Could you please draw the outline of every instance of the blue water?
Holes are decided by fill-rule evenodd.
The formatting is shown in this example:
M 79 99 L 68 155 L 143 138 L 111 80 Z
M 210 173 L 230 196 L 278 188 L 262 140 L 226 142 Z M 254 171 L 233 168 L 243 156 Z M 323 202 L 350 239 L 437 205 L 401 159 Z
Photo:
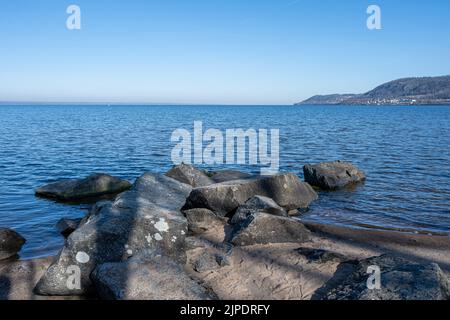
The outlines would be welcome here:
M 173 145 L 170 141 L 171 132 L 179 127 L 192 130 L 194 121 L 203 121 L 205 128 L 225 129 L 230 128 L 280 129 L 280 170 L 294 172 L 302 176 L 303 164 L 341 159 L 352 161 L 366 172 L 368 178 L 365 184 L 352 189 L 329 193 L 322 192 L 319 199 L 303 217 L 304 220 L 351 226 L 433 233 L 450 233 L 450 107 L 283 106 L 58 106 L 0 106 L 0 226 L 13 228 L 28 239 L 21 254 L 25 259 L 57 253 L 64 240 L 53 227 L 61 217 L 82 217 L 88 209 L 87 205 L 69 206 L 35 198 L 34 188 L 58 179 L 83 177 L 93 172 L 106 172 L 132 181 L 145 171 L 164 172 L 171 166 L 170 156 Z M 259 167 L 245 166 L 231 166 L 244 171 L 259 172 Z

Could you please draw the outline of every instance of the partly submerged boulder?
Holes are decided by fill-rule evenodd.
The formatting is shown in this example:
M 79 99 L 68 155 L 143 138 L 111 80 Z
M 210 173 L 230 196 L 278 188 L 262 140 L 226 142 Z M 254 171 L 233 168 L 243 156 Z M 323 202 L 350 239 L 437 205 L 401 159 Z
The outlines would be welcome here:
M 185 217 L 181 214 L 180 209 L 192 187 L 162 175 L 147 173 L 138 179 L 131 190 L 120 194 L 114 202 L 102 202 L 82 223 L 77 230 L 70 235 L 63 249 L 52 265 L 36 286 L 36 291 L 41 294 L 48 295 L 80 295 L 90 293 L 92 286 L 89 276 L 97 265 L 108 262 L 120 262 L 148 249 L 157 249 L 166 255 L 182 262 L 186 260 L 185 251 L 185 238 L 187 231 L 187 222 Z M 80 286 L 76 287 L 67 284 L 74 266 L 80 269 Z
M 251 215 L 245 220 L 236 226 L 228 240 L 235 245 L 241 246 L 245 246 L 257 244 L 282 243 L 302 243 L 309 240 L 310 232 L 301 222 L 295 219 L 291 218 L 276 216 L 269 214 L 258 212 Z
M 397 257 L 386 255 L 362 260 L 356 264 L 353 272 L 344 278 L 343 282 L 332 288 L 321 298 L 324 300 L 445 300 L 450 299 L 450 284 L 446 276 L 437 264 L 420 264 Z M 381 284 L 379 288 L 373 288 L 369 289 L 368 283 L 374 284 L 369 277 L 374 273 L 374 268 L 378 268 L 381 272 L 380 276 Z
M 111 300 L 206 300 L 215 299 L 215 296 L 205 288 L 190 278 L 180 264 L 175 262 L 163 254 L 151 253 L 146 253 L 142 255 L 134 257 L 126 262 L 107 263 L 99 265 L 94 271 L 91 276 L 100 298 Z
M 22 236 L 13 230 L 4 228 L 0 228 L 0 261 L 10 258 L 14 256 L 19 252 L 26 241 Z
M 245 202 L 243 205 L 239 206 L 232 218 L 230 223 L 234 224 L 238 223 L 244 220 L 253 213 L 258 212 L 266 213 L 278 216 L 282 216 L 287 217 L 288 213 L 274 201 L 272 199 L 262 196 L 256 195 Z
M 259 177 L 254 177 L 247 179 L 229 181 L 195 189 L 191 192 L 183 209 L 202 208 L 206 208 L 221 216 L 225 216 L 235 210 L 253 196 L 258 195 L 265 196 L 271 198 L 280 206 L 286 210 L 290 210 L 308 207 L 311 202 L 317 199 L 317 195 L 310 185 L 301 181 L 296 175 L 289 173 L 279 174 L 279 175 Z
M 190 231 L 195 234 L 200 234 L 212 229 L 217 228 L 223 228 L 227 222 L 226 219 L 217 216 L 211 211 L 207 209 L 201 208 L 192 209 L 183 211 L 187 219 L 189 232 Z
M 199 187 L 211 185 L 211 184 L 216 183 L 203 171 L 201 171 L 190 165 L 184 164 L 179 165 L 175 166 L 166 173 L 166 176 L 170 177 L 180 182 L 188 184 L 195 188 L 195 187 Z
M 50 198 L 62 201 L 76 201 L 99 197 L 113 194 L 117 194 L 129 189 L 132 185 L 127 181 L 105 174 L 92 174 L 85 179 L 65 180 L 49 184 L 35 190 L 36 195 L 41 197 Z
M 304 173 L 305 181 L 314 186 L 327 190 L 333 190 L 341 188 L 351 184 L 357 183 L 363 181 L 365 178 L 365 173 L 349 162 L 336 161 L 334 162 L 323 163 L 315 165 L 305 165 L 303 169 Z
M 250 174 L 234 170 L 221 170 L 223 171 L 219 171 L 212 173 L 211 178 L 215 183 L 220 183 L 228 181 L 250 178 L 251 176 Z

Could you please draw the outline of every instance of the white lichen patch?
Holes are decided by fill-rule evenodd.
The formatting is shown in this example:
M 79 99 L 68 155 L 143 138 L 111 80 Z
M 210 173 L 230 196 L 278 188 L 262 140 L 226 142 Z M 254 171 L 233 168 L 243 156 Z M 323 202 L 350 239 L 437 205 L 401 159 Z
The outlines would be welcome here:
M 79 263 L 84 264 L 89 262 L 90 258 L 90 256 L 86 253 L 82 251 L 78 252 L 77 251 L 76 257 L 76 261 Z
M 149 233 L 149 235 L 145 236 L 145 238 L 148 244 L 150 244 L 152 241 L 152 237 Z
M 133 253 L 133 251 L 129 249 L 128 248 L 127 253 L 128 255 L 132 255 Z
M 174 235 L 171 240 L 174 244 L 175 243 L 177 239 L 176 235 L 175 237 Z
M 156 241 L 160 241 L 164 238 L 158 233 L 157 232 L 154 236 L 154 238 Z
M 169 226 L 165 220 L 164 218 L 160 218 L 158 222 L 154 225 L 156 229 L 160 232 L 167 232 L 169 230 Z
M 183 229 L 181 232 L 181 235 L 185 235 L 185 231 Z

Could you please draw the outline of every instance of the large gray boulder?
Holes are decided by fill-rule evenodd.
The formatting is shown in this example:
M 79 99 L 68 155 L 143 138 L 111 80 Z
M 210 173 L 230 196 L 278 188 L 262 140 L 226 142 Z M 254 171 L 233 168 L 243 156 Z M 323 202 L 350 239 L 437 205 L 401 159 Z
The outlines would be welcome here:
M 215 183 L 205 172 L 197 169 L 191 165 L 183 164 L 175 166 L 166 173 L 166 176 L 170 177 L 174 179 L 183 183 L 188 184 L 195 188 L 198 187 L 207 186 Z
M 211 175 L 211 179 L 216 183 L 220 183 L 228 181 L 250 178 L 251 176 L 250 174 L 234 170 L 224 170 L 215 172 Z
M 22 236 L 13 230 L 4 228 L 0 228 L 0 261 L 10 258 L 14 256 L 19 252 L 26 241 Z
M 243 205 L 239 206 L 232 218 L 231 221 L 232 224 L 236 224 L 239 223 L 255 212 L 259 212 L 271 214 L 278 216 L 282 216 L 287 217 L 289 216 L 287 212 L 274 201 L 272 199 L 262 196 L 257 195 L 253 197 L 246 201 Z
M 301 181 L 296 175 L 289 173 L 279 174 L 279 175 L 259 177 L 254 177 L 247 179 L 229 181 L 195 189 L 191 192 L 186 202 L 184 209 L 201 208 L 206 208 L 214 212 L 220 216 L 225 216 L 235 210 L 253 196 L 258 195 L 265 196 L 273 199 L 276 203 L 287 211 L 295 209 L 308 207 L 311 202 L 317 199 L 317 195 L 310 185 Z
M 114 202 L 103 202 L 91 212 L 88 218 L 84 220 L 77 230 L 70 235 L 63 249 L 55 261 L 36 286 L 36 293 L 47 295 L 78 295 L 87 294 L 93 289 L 89 276 L 96 266 L 108 262 L 120 262 L 149 249 L 159 250 L 166 255 L 184 263 L 186 258 L 185 253 L 185 238 L 187 231 L 187 221 L 180 211 L 185 199 L 191 190 L 191 187 L 163 175 L 147 173 L 138 179 L 131 190 L 120 194 Z M 70 275 L 67 269 L 76 265 L 80 270 L 80 285 L 77 289 L 67 283 Z
M 397 257 L 386 255 L 367 259 L 359 261 L 356 265 L 353 272 L 345 277 L 343 282 L 332 288 L 321 298 L 324 300 L 445 300 L 450 299 L 450 284 L 446 276 L 437 264 L 421 264 L 413 262 Z M 369 289 L 367 284 L 370 276 L 367 269 L 371 266 L 375 266 L 380 268 L 381 274 L 380 278 L 381 282 L 381 289 Z
M 298 220 L 291 218 L 276 216 L 269 214 L 258 212 L 250 216 L 245 220 L 236 226 L 231 235 L 228 241 L 235 245 L 244 246 L 259 244 L 280 243 L 302 243 L 310 239 L 310 231 Z
M 211 211 L 207 209 L 201 208 L 192 209 L 183 211 L 187 219 L 189 232 L 190 231 L 195 234 L 201 234 L 209 230 L 217 228 L 223 228 L 227 222 L 225 218 L 219 217 Z
M 110 300 L 206 300 L 215 299 L 214 295 L 189 277 L 183 268 L 179 263 L 175 262 L 163 254 L 151 253 L 147 253 L 140 256 L 136 256 L 126 262 L 107 263 L 99 265 L 92 274 L 91 277 L 94 283 L 100 298 Z
M 305 165 L 303 169 L 304 173 L 305 181 L 312 185 L 325 190 L 333 190 L 345 187 L 345 186 L 363 181 L 365 178 L 365 173 L 349 162 L 335 161 L 337 162 L 331 162 L 314 165 Z
M 77 201 L 114 194 L 117 194 L 129 189 L 132 185 L 127 181 L 105 174 L 100 173 L 91 175 L 85 179 L 65 180 L 49 184 L 35 190 L 36 195 L 41 197 L 50 198 L 62 201 Z

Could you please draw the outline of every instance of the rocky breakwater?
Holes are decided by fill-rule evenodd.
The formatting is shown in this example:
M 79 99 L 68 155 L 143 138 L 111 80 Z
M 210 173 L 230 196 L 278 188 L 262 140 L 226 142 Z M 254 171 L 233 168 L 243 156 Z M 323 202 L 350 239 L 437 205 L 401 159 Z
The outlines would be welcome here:
M 395 257 L 372 257 L 383 250 L 365 243 L 363 248 L 357 249 L 359 243 L 346 239 L 340 240 L 305 226 L 300 219 L 291 216 L 306 208 L 319 197 L 312 187 L 292 173 L 282 173 L 272 176 L 252 176 L 234 171 L 208 173 L 185 164 L 173 168 L 166 174 L 147 173 L 137 179 L 130 189 L 121 193 L 112 201 L 100 201 L 93 205 L 88 215 L 80 221 L 60 223 L 59 227 L 68 238 L 61 251 L 44 273 L 33 291 L 42 296 L 92 296 L 103 299 L 171 300 L 176 299 L 389 299 L 448 299 L 449 280 L 437 264 L 400 260 Z M 368 276 L 366 265 L 378 264 L 383 272 L 385 291 L 367 291 L 365 285 Z M 354 181 L 348 178 L 360 172 L 346 168 L 346 178 L 339 173 L 334 175 L 344 180 L 333 185 L 343 186 Z M 338 171 L 342 170 L 342 163 L 337 163 Z M 342 265 L 346 271 L 343 276 L 340 271 Z M 21 248 L 16 247 L 11 253 Z

